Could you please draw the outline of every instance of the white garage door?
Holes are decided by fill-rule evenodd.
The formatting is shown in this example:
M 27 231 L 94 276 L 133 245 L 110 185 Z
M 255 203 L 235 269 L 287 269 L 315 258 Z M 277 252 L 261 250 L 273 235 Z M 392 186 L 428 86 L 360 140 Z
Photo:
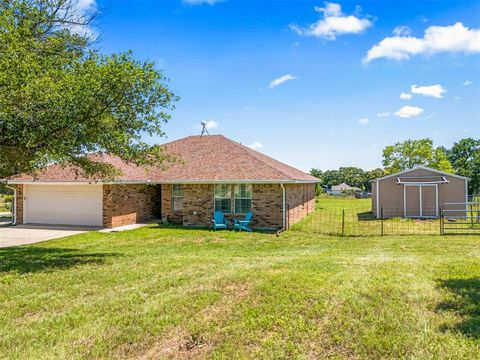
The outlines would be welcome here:
M 24 211 L 24 222 L 35 224 L 52 224 L 75 225 L 102 226 L 102 185 L 25 185 Z

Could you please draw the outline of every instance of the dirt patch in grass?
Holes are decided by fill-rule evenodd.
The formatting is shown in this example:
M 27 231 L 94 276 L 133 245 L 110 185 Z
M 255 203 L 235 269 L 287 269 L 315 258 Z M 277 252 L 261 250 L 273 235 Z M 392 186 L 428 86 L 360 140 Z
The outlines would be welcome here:
M 222 288 L 222 296 L 219 301 L 212 305 L 207 307 L 198 314 L 199 319 L 208 323 L 213 322 L 217 324 L 220 323 L 231 315 L 233 308 L 249 295 L 250 291 L 250 286 L 245 283 L 231 283 Z
M 144 360 L 157 359 L 203 359 L 212 351 L 213 347 L 212 343 L 207 340 L 203 335 L 192 333 L 181 327 L 177 327 L 170 330 L 166 335 L 155 342 L 153 346 L 149 346 L 145 343 L 137 344 L 135 351 L 138 355 L 132 355 L 132 346 L 125 346 L 125 350 L 128 350 L 127 358 L 132 359 Z M 124 357 L 125 353 L 122 357 L 121 350 L 117 355 L 119 358 Z
M 217 291 L 222 294 L 218 301 L 201 309 L 191 320 L 192 328 L 200 330 L 193 330 L 178 326 L 170 329 L 158 337 L 148 336 L 142 341 L 135 344 L 124 344 L 115 351 L 115 358 L 144 359 L 203 359 L 209 356 L 214 349 L 216 344 L 221 342 L 221 330 L 228 322 L 231 316 L 233 316 L 235 306 L 248 297 L 250 293 L 250 285 L 243 282 L 228 282 L 219 286 L 200 286 L 194 290 L 200 294 L 207 291 Z

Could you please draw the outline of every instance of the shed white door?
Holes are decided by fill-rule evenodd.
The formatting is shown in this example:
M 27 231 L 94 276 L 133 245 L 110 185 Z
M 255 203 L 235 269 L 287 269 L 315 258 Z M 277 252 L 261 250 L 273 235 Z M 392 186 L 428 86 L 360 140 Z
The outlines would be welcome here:
M 102 226 L 102 185 L 25 185 L 24 198 L 24 223 L 45 224 L 79 225 L 98 226 Z

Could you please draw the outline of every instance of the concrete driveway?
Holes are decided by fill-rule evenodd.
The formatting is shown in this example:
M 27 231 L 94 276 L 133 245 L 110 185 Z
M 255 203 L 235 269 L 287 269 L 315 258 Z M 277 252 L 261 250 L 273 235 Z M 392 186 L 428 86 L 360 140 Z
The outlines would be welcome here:
M 101 229 L 98 227 L 77 227 L 57 225 L 20 225 L 14 226 L 0 227 L 0 248 L 36 243 L 47 240 L 64 237 Z

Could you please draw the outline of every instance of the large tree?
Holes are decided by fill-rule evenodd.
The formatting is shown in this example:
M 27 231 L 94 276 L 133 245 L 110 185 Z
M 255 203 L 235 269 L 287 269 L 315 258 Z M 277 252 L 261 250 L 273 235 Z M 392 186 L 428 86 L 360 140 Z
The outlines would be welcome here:
M 159 147 L 148 145 L 140 139 L 144 134 L 163 136 L 162 126 L 170 117 L 169 112 L 177 98 L 166 86 L 166 77 L 150 62 L 142 62 L 135 60 L 130 52 L 108 55 L 100 53 L 92 44 L 92 32 L 89 27 L 95 15 L 93 9 L 80 9 L 78 0 L 5 0 L 0 3 L 0 178 L 10 176 L 20 172 L 33 172 L 53 162 L 76 165 L 84 173 L 101 177 L 115 176 L 115 170 L 110 166 L 93 162 L 86 154 L 97 152 L 107 152 L 128 161 L 141 165 L 160 165 L 165 159 Z
M 409 140 L 385 147 L 383 151 L 383 164 L 385 172 L 388 174 L 399 172 L 418 166 L 424 166 L 447 172 L 454 172 L 453 168 L 443 148 L 434 148 L 432 139 Z
M 445 151 L 455 171 L 459 175 L 472 178 L 469 182 L 469 193 L 473 195 L 480 193 L 480 139 L 466 138 L 454 143 L 451 149 Z

